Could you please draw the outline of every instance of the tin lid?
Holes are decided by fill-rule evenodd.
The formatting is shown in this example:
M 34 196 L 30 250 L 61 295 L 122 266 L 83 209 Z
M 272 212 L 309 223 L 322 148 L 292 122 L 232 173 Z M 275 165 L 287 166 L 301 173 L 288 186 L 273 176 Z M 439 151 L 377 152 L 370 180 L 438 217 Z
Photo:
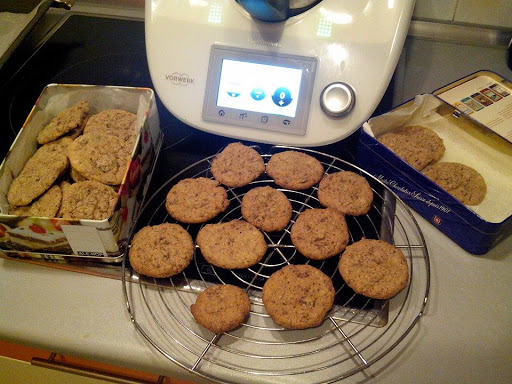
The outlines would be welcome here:
M 466 115 L 472 120 L 497 134 L 506 140 L 512 143 L 512 83 L 498 74 L 494 72 L 486 70 L 481 70 L 456 81 L 434 91 L 433 95 L 452 106 L 456 109 L 456 113 Z

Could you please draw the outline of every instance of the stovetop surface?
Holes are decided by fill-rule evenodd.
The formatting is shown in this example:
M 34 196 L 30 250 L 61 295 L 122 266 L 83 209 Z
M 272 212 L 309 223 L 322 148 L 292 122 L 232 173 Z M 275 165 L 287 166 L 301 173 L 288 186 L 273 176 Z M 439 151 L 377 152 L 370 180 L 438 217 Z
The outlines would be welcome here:
M 70 14 L 58 28 L 40 48 L 24 62 L 16 62 L 20 58 L 15 56 L 0 70 L 0 120 L 2 135 L 8 139 L 2 142 L 2 154 L 4 155 L 14 139 L 42 90 L 47 84 L 55 83 L 85 84 L 152 87 L 145 53 L 144 30 L 144 23 L 140 21 Z M 167 138 L 172 135 L 177 127 L 186 128 L 170 115 L 160 103 L 158 112 Z

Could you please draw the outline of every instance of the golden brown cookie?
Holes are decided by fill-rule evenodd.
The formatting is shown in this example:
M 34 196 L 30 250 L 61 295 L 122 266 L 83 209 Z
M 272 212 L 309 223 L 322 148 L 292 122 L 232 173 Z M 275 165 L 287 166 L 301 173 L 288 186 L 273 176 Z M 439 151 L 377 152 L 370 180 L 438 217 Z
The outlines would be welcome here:
M 243 196 L 241 204 L 241 211 L 244 219 L 262 230 L 268 232 L 279 231 L 285 228 L 291 219 L 292 213 L 292 207 L 290 202 L 284 193 L 269 186 L 263 186 L 254 188 L 250 190 Z
M 108 109 L 90 116 L 85 125 L 84 134 L 90 133 L 92 132 L 102 134 L 109 134 L 121 138 L 130 152 L 134 145 L 136 138 L 136 131 L 135 127 L 137 115 L 124 110 L 118 109 Z
M 271 275 L 263 286 L 262 295 L 263 304 L 268 314 L 276 324 L 286 328 L 295 329 L 305 329 L 321 325 L 325 317 L 334 304 L 335 292 L 332 282 L 328 276 L 318 269 L 309 265 L 288 265 Z
M 35 153 L 27 162 L 19 175 L 14 179 L 9 188 L 7 198 L 10 205 L 19 206 L 24 206 L 29 204 L 35 199 L 44 193 L 68 168 L 68 159 L 62 149 L 61 144 L 50 143 L 42 146 Z
M 66 135 L 50 142 L 50 143 L 47 144 L 57 145 L 60 149 L 62 153 L 67 154 L 67 149 L 69 145 L 73 142 L 73 139 L 70 137 Z
M 226 210 L 229 204 L 226 190 L 215 180 L 202 177 L 197 178 L 189 178 L 181 180 L 170 189 L 166 197 L 166 208 L 169 214 L 175 219 L 184 223 L 194 224 L 206 222 Z
M 132 239 L 129 251 L 129 261 L 132 268 L 139 273 L 143 275 L 158 278 L 170 277 L 183 271 L 190 263 L 193 257 L 194 247 L 192 238 L 188 232 L 178 224 L 167 223 L 163 223 L 158 225 L 144 227 L 137 232 Z
M 362 239 L 348 246 L 343 253 L 339 263 L 339 271 L 346 284 L 355 292 L 364 296 L 376 299 L 387 299 L 393 297 L 407 286 L 409 277 L 408 264 L 402 252 L 394 246 L 382 240 L 368 239 Z
M 377 137 L 378 141 L 393 151 L 398 156 L 417 170 L 422 170 L 428 165 L 437 161 L 441 158 L 445 151 L 443 140 L 432 130 L 428 128 L 420 126 L 406 126 L 394 130 Z
M 83 126 L 87 118 L 89 111 L 89 101 L 83 100 L 76 104 L 63 110 L 55 117 L 51 121 L 51 122 L 40 131 L 37 137 L 38 144 L 46 144 L 74 130 L 79 129 Z
M 96 180 L 105 184 L 114 185 L 120 185 L 127 170 L 131 156 L 124 146 L 124 141 L 120 138 L 110 135 L 94 133 L 89 133 L 78 137 L 68 146 L 68 154 L 69 160 L 73 168 L 83 176 L 91 180 Z
M 70 167 L 69 174 L 72 179 L 74 182 L 78 182 L 88 180 L 87 178 L 82 175 L 72 167 Z
M 233 285 L 226 284 L 224 285 L 216 285 L 206 288 L 197 298 L 195 302 L 190 308 L 192 314 L 197 323 L 217 334 L 228 332 L 240 326 L 250 313 L 250 308 L 251 304 L 248 295 L 240 288 Z
M 464 204 L 469 205 L 477 205 L 481 203 L 485 197 L 487 189 L 485 181 L 481 174 L 474 169 L 464 164 L 453 162 L 439 162 L 429 167 L 424 173 L 426 176 Z
M 225 147 L 223 151 L 216 155 L 211 164 L 211 171 L 214 178 L 223 184 L 229 187 L 240 187 L 248 184 L 255 180 L 265 171 L 265 167 L 263 159 L 259 153 L 254 149 L 239 142 L 231 143 Z
M 362 176 L 350 171 L 340 171 L 324 176 L 319 185 L 317 195 L 320 202 L 323 206 L 336 209 L 343 214 L 356 216 L 365 214 L 370 210 L 373 200 L 373 192 L 367 180 Z
M 93 180 L 89 180 L 72 184 L 62 189 L 62 202 L 59 214 L 61 217 L 71 219 L 79 219 L 102 220 L 109 218 L 113 213 L 119 197 L 112 187 Z
M 23 216 L 51 217 L 49 218 L 57 217 L 57 214 L 61 205 L 62 195 L 61 189 L 58 185 L 54 185 L 34 201 L 31 205 L 27 206 L 19 207 L 13 207 L 9 211 L 10 214 Z
M 247 268 L 259 262 L 266 253 L 267 247 L 263 234 L 253 225 L 243 220 L 233 220 L 228 222 L 208 224 L 201 228 L 196 237 L 196 241 L 205 259 L 211 264 L 226 269 L 238 269 Z
M 272 155 L 266 166 L 266 171 L 269 176 L 274 179 L 275 183 L 279 186 L 293 190 L 303 190 L 311 187 L 320 181 L 323 176 L 324 170 L 320 161 L 312 156 L 302 152 L 289 150 Z
M 30 211 L 31 205 L 26 205 L 28 206 L 9 206 L 8 213 L 8 214 L 12 215 L 21 216 L 30 216 Z
M 291 229 L 291 240 L 296 249 L 304 256 L 316 260 L 323 260 L 338 254 L 347 246 L 349 240 L 349 236 L 347 224 L 344 215 L 333 209 L 328 208 L 326 209 L 306 209 L 300 214 Z

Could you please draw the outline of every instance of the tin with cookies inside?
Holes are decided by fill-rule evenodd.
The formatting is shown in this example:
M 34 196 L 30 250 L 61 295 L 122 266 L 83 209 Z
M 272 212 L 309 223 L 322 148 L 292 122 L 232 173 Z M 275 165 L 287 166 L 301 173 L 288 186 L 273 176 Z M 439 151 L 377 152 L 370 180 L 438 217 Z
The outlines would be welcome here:
M 512 202 L 506 198 L 512 189 L 512 94 L 512 82 L 493 72 L 482 70 L 469 75 L 428 94 L 421 94 L 385 114 L 374 117 L 363 124 L 357 154 L 357 163 L 394 190 L 401 199 L 466 251 L 473 254 L 484 254 L 512 233 Z
M 122 262 L 126 239 L 143 201 L 162 142 L 154 91 L 148 88 L 112 86 L 50 84 L 43 89 L 30 113 L 0 167 L 0 255 L 4 257 L 69 262 L 78 260 L 105 263 Z

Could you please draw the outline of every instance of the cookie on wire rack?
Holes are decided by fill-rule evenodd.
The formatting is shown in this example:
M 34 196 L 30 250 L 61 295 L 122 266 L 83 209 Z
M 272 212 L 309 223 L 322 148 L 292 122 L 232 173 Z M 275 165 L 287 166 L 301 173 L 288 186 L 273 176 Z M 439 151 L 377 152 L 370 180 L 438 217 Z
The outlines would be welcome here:
M 203 223 L 213 218 L 227 209 L 229 203 L 226 190 L 220 185 L 218 181 L 203 177 L 196 178 L 187 178 L 181 180 L 170 189 L 166 197 L 166 208 L 168 213 L 175 219 L 183 223 L 192 224 L 196 224 Z
M 320 202 L 323 206 L 336 209 L 343 214 L 357 216 L 365 214 L 370 210 L 373 200 L 373 192 L 370 185 L 366 179 L 362 176 L 350 171 L 339 171 L 323 177 L 319 184 L 317 195 Z
M 227 145 L 220 153 L 216 155 L 211 164 L 211 172 L 215 179 L 221 183 L 229 187 L 239 187 L 247 185 L 259 177 L 265 171 L 265 167 L 263 159 L 259 153 L 254 149 L 239 142 L 235 142 Z
M 262 230 L 267 232 L 271 232 L 283 230 L 287 226 L 291 219 L 292 215 L 292 206 L 286 195 L 282 192 L 269 186 L 257 187 L 251 189 L 243 196 L 241 204 L 241 211 L 244 219 Z
M 273 154 L 268 162 L 266 166 L 266 172 L 274 181 L 278 186 L 292 190 L 303 190 L 312 187 L 322 179 L 324 172 L 323 166 L 319 160 L 312 156 L 302 152 L 290 150 Z
M 331 279 L 320 270 L 307 264 L 301 265 L 288 265 L 273 273 L 265 283 L 262 292 L 262 298 L 264 306 L 268 314 L 276 324 L 289 329 L 303 329 L 315 327 L 321 325 L 334 303 L 335 291 Z
M 263 234 L 253 225 L 243 220 L 234 220 L 227 222 L 208 224 L 201 228 L 196 237 L 196 241 L 205 259 L 211 264 L 224 269 L 241 269 L 250 267 L 259 262 L 266 253 L 267 247 Z
M 249 297 L 241 288 L 228 284 L 210 286 L 200 293 L 195 302 L 190 308 L 192 314 L 197 323 L 217 334 L 221 334 L 232 330 L 240 326 L 250 313 L 250 309 L 251 305 Z
M 344 215 L 334 209 L 328 208 L 324 209 L 318 208 L 311 208 L 305 210 L 299 215 L 290 232 L 292 243 L 299 252 L 306 257 L 315 260 L 323 260 L 335 256 L 345 249 L 349 241 L 349 234 L 347 224 Z
M 350 288 L 355 292 L 370 298 L 379 299 L 387 299 L 396 295 L 407 286 L 409 277 L 408 265 L 404 255 L 398 248 L 382 240 L 370 239 L 363 238 L 347 247 L 340 258 L 338 269 L 343 279 Z
M 146 276 L 158 278 L 170 277 L 182 272 L 190 263 L 193 257 L 194 245 L 191 235 L 182 227 L 178 224 L 168 223 L 163 223 L 158 225 L 144 227 L 137 232 L 132 239 L 129 251 L 129 261 L 132 268 L 139 273 Z

